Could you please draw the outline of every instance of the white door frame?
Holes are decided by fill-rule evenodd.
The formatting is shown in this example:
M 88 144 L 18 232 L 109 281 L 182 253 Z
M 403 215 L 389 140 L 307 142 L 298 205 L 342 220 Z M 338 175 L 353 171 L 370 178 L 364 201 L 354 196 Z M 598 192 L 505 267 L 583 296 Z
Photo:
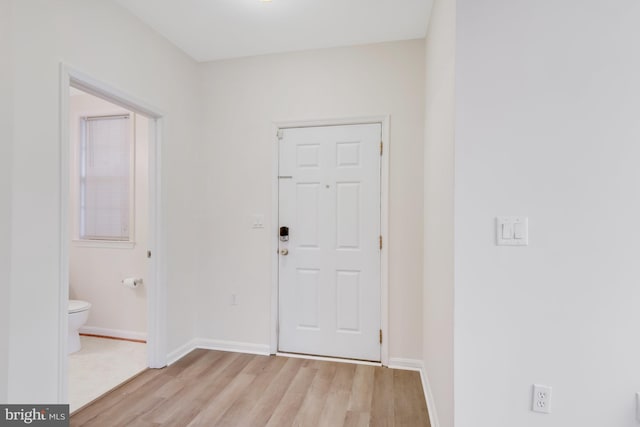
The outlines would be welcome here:
M 384 243 L 381 252 L 381 326 L 383 337 L 381 348 L 381 364 L 387 367 L 389 358 L 389 337 L 388 333 L 389 307 L 388 253 L 389 199 L 389 158 L 390 146 L 389 129 L 390 115 L 373 116 L 346 118 L 291 121 L 273 121 L 272 178 L 272 265 L 271 322 L 270 354 L 276 354 L 278 346 L 278 300 L 279 242 L 277 234 L 279 217 L 279 182 L 278 178 L 279 164 L 279 141 L 278 134 L 281 129 L 310 127 L 369 124 L 380 124 L 384 147 L 381 162 L 381 233 Z
M 70 197 L 70 145 L 69 116 L 69 87 L 74 87 L 148 117 L 150 125 L 149 144 L 149 246 L 152 256 L 149 261 L 148 268 L 149 286 L 147 290 L 147 344 L 148 366 L 152 368 L 161 368 L 167 365 L 166 336 L 166 282 L 165 257 L 166 253 L 164 215 L 162 208 L 162 178 L 161 157 L 164 140 L 164 115 L 162 111 L 82 72 L 61 62 L 60 67 L 60 133 L 59 137 L 60 151 L 60 231 L 59 324 L 58 399 L 59 403 L 66 403 L 68 399 L 67 379 L 68 373 L 68 332 L 67 319 L 68 315 L 70 228 L 68 217 Z

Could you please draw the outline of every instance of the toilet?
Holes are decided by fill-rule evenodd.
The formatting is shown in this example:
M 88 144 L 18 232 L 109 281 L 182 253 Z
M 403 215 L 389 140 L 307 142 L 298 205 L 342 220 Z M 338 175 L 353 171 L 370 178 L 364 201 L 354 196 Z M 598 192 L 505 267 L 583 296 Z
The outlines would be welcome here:
M 92 305 L 88 302 L 80 300 L 69 300 L 68 307 L 68 355 L 81 349 L 81 344 L 79 334 L 79 329 L 85 324 L 88 319 L 90 306 Z

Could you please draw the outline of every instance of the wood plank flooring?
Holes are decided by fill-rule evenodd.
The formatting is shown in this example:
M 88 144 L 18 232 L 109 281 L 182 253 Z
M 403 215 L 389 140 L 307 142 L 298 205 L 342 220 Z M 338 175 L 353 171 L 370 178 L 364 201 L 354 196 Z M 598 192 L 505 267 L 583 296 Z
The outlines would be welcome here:
M 252 355 L 205 350 L 195 350 L 167 368 L 148 370 L 77 412 L 70 419 L 70 426 L 97 426 L 101 427 L 122 426 L 177 426 L 281 427 L 288 426 L 312 427 L 321 426 L 334 427 L 347 426 L 430 427 L 419 373 L 371 366 L 283 357 Z

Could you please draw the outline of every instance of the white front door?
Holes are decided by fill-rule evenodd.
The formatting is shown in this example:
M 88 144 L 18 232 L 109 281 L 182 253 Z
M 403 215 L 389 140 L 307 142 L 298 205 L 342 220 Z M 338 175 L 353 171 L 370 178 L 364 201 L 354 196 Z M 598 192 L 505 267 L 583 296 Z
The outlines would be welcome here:
M 380 327 L 381 305 L 380 257 L 381 163 L 381 124 L 363 124 L 283 129 L 279 145 L 279 231 L 285 232 L 284 227 L 288 227 L 288 242 L 280 236 L 279 275 L 279 351 L 376 361 L 380 361 Z

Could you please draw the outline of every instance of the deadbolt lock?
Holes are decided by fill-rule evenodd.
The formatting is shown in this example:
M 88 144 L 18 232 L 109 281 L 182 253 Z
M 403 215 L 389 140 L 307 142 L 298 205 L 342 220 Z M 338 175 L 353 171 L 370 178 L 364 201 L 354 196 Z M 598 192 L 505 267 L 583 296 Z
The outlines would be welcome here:
M 285 242 L 289 240 L 289 228 L 285 226 L 281 226 L 279 230 L 279 235 L 280 241 Z

